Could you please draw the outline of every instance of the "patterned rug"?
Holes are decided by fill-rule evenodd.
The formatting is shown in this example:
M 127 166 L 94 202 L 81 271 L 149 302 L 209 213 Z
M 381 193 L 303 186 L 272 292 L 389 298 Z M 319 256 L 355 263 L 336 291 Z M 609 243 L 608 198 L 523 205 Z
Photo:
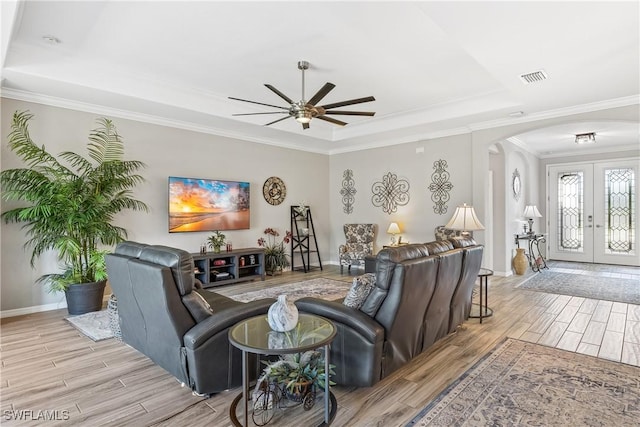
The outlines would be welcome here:
M 576 270 L 576 274 L 556 271 L 552 269 L 539 273 L 517 286 L 518 288 L 536 291 L 596 299 L 636 304 L 640 304 L 640 279 L 615 278 L 591 274 L 587 271 Z
M 592 426 L 638 426 L 640 418 L 640 368 L 566 351 L 512 339 L 506 339 L 452 384 L 413 419 L 407 426 L 529 426 L 533 425 Z
M 296 300 L 303 297 L 314 297 L 327 300 L 336 300 L 344 298 L 351 286 L 351 282 L 346 282 L 323 278 L 317 278 L 300 282 L 285 284 L 262 290 L 249 292 L 228 297 L 241 302 L 247 302 L 262 298 L 276 298 L 282 294 L 286 294 L 289 300 Z
M 77 329 L 82 333 L 94 341 L 99 341 L 115 337 L 110 327 L 108 311 L 106 310 L 102 310 L 100 311 L 92 312 L 80 315 L 67 317 L 66 320 L 68 321 Z

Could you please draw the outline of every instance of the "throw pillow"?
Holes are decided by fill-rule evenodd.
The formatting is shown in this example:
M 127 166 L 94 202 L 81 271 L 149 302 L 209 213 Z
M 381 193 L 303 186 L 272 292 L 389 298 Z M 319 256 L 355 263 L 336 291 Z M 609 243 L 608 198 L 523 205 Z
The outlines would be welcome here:
M 198 323 L 204 320 L 213 314 L 213 310 L 209 304 L 204 298 L 203 296 L 194 291 L 182 297 L 182 301 L 194 319 L 196 323 Z
M 365 274 L 354 278 L 352 285 L 343 302 L 345 306 L 357 309 L 360 309 L 371 292 L 374 289 L 376 277 L 374 273 L 365 273 Z

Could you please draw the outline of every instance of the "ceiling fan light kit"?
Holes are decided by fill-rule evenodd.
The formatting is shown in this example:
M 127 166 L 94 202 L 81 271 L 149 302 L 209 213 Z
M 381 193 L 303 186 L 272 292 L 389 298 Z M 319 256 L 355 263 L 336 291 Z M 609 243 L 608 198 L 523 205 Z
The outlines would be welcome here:
M 303 129 L 308 129 L 310 121 L 315 118 L 341 126 L 347 125 L 346 122 L 329 117 L 326 115 L 343 115 L 366 116 L 374 116 L 375 112 L 339 110 L 332 110 L 336 108 L 374 101 L 376 99 L 372 96 L 317 106 L 316 104 L 322 100 L 329 92 L 335 88 L 334 84 L 328 82 L 308 100 L 305 99 L 305 71 L 309 69 L 309 61 L 298 61 L 298 68 L 302 73 L 302 89 L 301 93 L 302 97 L 300 101 L 296 102 L 268 83 L 264 85 L 290 105 L 285 107 L 232 97 L 230 99 L 262 105 L 280 109 L 281 111 L 254 113 L 233 114 L 233 116 L 255 115 L 268 114 L 287 114 L 287 116 L 270 122 L 264 125 L 268 126 L 286 119 L 292 117 L 298 122 L 302 124 Z

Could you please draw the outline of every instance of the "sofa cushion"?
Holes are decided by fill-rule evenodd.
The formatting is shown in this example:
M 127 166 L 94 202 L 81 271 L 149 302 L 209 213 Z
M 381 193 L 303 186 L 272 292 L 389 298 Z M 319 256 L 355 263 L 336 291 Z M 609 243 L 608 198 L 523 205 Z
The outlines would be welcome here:
M 139 256 L 140 260 L 163 266 L 169 267 L 173 276 L 176 285 L 181 296 L 187 295 L 192 292 L 195 278 L 194 271 L 194 265 L 192 255 L 183 250 L 159 245 L 147 246 L 142 250 Z
M 396 269 L 397 264 L 403 261 L 425 257 L 429 255 L 429 251 L 427 245 L 423 244 L 410 244 L 401 246 L 383 249 L 378 253 L 376 261 L 376 280 L 375 287 L 365 301 L 360 310 L 372 317 L 375 317 L 378 311 L 387 295 L 390 284 Z
M 360 309 L 375 286 L 375 274 L 371 273 L 365 273 L 365 274 L 354 278 L 352 285 L 343 302 L 345 306 L 357 309 Z
M 196 323 L 199 323 L 212 315 L 213 311 L 211 307 L 207 301 L 197 292 L 192 292 L 182 297 L 182 300 L 189 312 L 194 319 Z
M 125 241 L 118 244 L 115 249 L 114 253 L 121 255 L 124 255 L 129 257 L 138 258 L 140 254 L 144 248 L 149 246 L 146 244 L 130 241 Z
M 464 248 L 472 246 L 476 246 L 477 244 L 473 238 L 469 236 L 461 236 L 459 237 L 453 237 L 448 239 L 453 245 L 454 248 Z
M 454 249 L 452 242 L 448 240 L 438 240 L 440 241 L 435 241 L 427 243 L 428 251 L 430 255 L 434 255 L 442 253 Z

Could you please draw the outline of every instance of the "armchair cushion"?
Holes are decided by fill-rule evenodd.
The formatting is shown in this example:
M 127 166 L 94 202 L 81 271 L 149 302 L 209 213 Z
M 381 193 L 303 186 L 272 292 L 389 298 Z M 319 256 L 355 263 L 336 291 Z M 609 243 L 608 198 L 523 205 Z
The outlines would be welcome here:
M 435 237 L 436 241 L 447 240 L 451 238 L 458 237 L 462 236 L 463 231 L 459 230 L 455 230 L 449 229 L 444 226 L 437 226 L 434 230 Z M 470 236 L 473 236 L 472 232 L 468 232 Z
M 345 224 L 343 228 L 347 242 L 339 247 L 340 265 L 364 265 L 364 260 L 366 256 L 373 254 L 373 243 L 375 235 L 375 224 Z
M 343 302 L 345 306 L 357 309 L 360 309 L 375 286 L 375 274 L 371 273 L 365 273 L 365 274 L 354 278 L 352 285 Z

